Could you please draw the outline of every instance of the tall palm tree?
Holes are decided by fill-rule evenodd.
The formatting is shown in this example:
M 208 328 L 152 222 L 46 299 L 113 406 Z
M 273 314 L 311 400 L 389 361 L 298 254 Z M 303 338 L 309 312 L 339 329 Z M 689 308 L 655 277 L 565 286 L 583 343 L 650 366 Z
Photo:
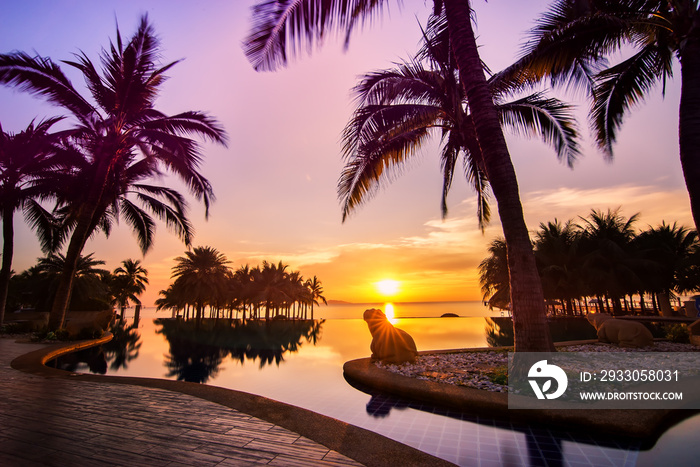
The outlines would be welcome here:
M 642 263 L 634 248 L 632 241 L 635 236 L 633 225 L 639 217 L 639 213 L 635 214 L 628 218 L 621 215 L 618 210 L 609 210 L 605 212 L 592 210 L 587 218 L 580 218 L 584 222 L 578 227 L 582 229 L 581 247 L 583 258 L 583 267 L 587 276 L 587 280 L 596 294 L 606 296 L 612 300 L 614 314 L 622 314 L 622 307 L 620 301 L 629 290 L 637 291 L 642 289 L 641 279 L 638 273 Z
M 98 307 L 110 308 L 109 299 L 109 291 L 104 277 L 109 276 L 109 271 L 101 268 L 104 262 L 93 257 L 93 253 L 79 257 L 75 274 L 74 289 L 71 299 L 71 305 L 75 308 L 93 310 Z M 65 270 L 66 257 L 61 254 L 51 254 L 46 257 L 40 259 L 37 265 L 37 270 L 44 280 L 46 300 L 53 300 L 60 286 Z
M 176 264 L 173 268 L 172 276 L 175 280 L 175 287 L 181 288 L 187 302 L 195 306 L 197 317 L 201 318 L 205 306 L 210 305 L 225 295 L 231 273 L 226 256 L 212 247 L 196 247 L 192 250 L 186 252 L 184 256 L 175 258 Z
M 535 238 L 535 255 L 537 259 L 543 283 L 545 298 L 550 299 L 561 300 L 566 307 L 567 314 L 573 314 L 573 299 L 583 297 L 583 285 L 581 279 L 581 265 L 582 261 L 580 249 L 581 237 L 580 232 L 570 220 L 562 224 L 556 219 L 552 222 L 541 223 Z
M 508 248 L 508 256 L 513 312 L 516 351 L 553 351 L 554 347 L 547 327 L 545 305 L 533 251 L 521 205 L 517 180 L 499 118 L 480 58 L 472 25 L 470 0 L 434 0 L 434 14 L 445 12 L 451 45 L 470 109 L 472 114 L 478 116 L 474 122 L 474 131 L 483 153 L 485 172 L 498 205 L 499 215 Z M 245 43 L 245 52 L 257 70 L 271 70 L 286 64 L 288 54 L 292 54 L 321 39 L 329 29 L 345 30 L 348 35 L 358 23 L 381 10 L 388 2 L 384 0 L 359 1 L 341 0 L 279 0 L 258 3 L 253 10 L 253 29 Z
M 477 216 L 482 230 L 489 219 L 488 181 L 485 175 L 483 154 L 474 132 L 474 119 L 479 117 L 470 113 L 463 86 L 460 82 L 450 47 L 444 15 L 432 17 L 424 37 L 423 48 L 415 59 L 401 64 L 398 68 L 366 74 L 353 91 L 359 104 L 343 135 L 344 151 L 347 161 L 339 183 L 339 193 L 343 207 L 343 219 L 357 206 L 375 192 L 383 180 L 391 180 L 393 169 L 399 169 L 437 131 L 441 132 L 442 149 L 441 162 L 443 173 L 442 216 L 447 214 L 447 197 L 458 160 L 461 156 L 467 176 L 477 195 Z M 541 92 L 510 101 L 504 93 L 498 91 L 497 78 L 488 84 L 494 89 L 494 100 L 503 124 L 517 134 L 535 135 L 552 144 L 560 158 L 571 167 L 579 154 L 575 121 L 568 106 L 556 99 L 547 99 Z
M 675 223 L 671 225 L 662 222 L 662 225 L 645 230 L 635 237 L 634 242 L 642 257 L 651 261 L 655 265 L 653 272 L 647 276 L 648 282 L 647 291 L 655 293 L 661 309 L 669 312 L 671 308 L 670 299 L 674 292 L 682 293 L 686 291 L 684 280 L 688 275 L 688 271 L 697 265 L 697 258 L 693 258 L 693 253 L 698 247 L 698 233 L 680 226 Z
M 90 177 L 82 180 L 83 198 L 73 209 L 72 231 L 66 252 L 66 267 L 51 311 L 49 327 L 55 329 L 62 325 L 68 304 L 77 261 L 87 240 L 99 225 L 104 223 L 109 196 L 126 191 L 113 186 L 126 179 L 121 173 L 134 165 L 141 165 L 140 173 L 151 171 L 151 176 L 164 169 L 174 173 L 184 181 L 192 193 L 208 207 L 213 194 L 211 186 L 198 170 L 201 159 L 201 149 L 190 135 L 200 136 L 225 145 L 225 133 L 215 120 L 200 112 L 189 111 L 169 116 L 155 109 L 154 104 L 160 87 L 166 78 L 165 74 L 177 61 L 162 66 L 158 63 L 159 43 L 146 16 L 143 16 L 136 32 L 128 42 L 123 41 L 118 29 L 115 43 L 101 53 L 101 72 L 84 53 L 77 54 L 75 60 L 63 62 L 83 74 L 93 102 L 77 91 L 59 67 L 48 58 L 36 57 L 20 52 L 0 56 L 0 83 L 14 86 L 44 98 L 49 102 L 65 108 L 76 120 L 71 142 L 91 167 Z M 152 205 L 155 214 L 169 222 L 169 217 Z M 120 208 L 127 219 L 135 213 L 129 208 Z M 187 244 L 190 236 L 181 235 Z
M 59 187 L 52 175 L 56 167 L 51 144 L 56 138 L 48 132 L 53 125 L 61 119 L 59 116 L 41 121 L 35 125 L 33 120 L 24 131 L 15 134 L 4 132 L 0 124 L 0 216 L 2 220 L 3 243 L 2 258 L 2 266 L 0 270 L 0 327 L 3 323 L 11 274 L 14 249 L 14 213 L 21 209 L 36 229 L 43 240 L 42 245 L 46 244 L 51 231 L 51 223 L 48 214 L 37 201 L 48 198 Z
M 254 279 L 257 298 L 258 302 L 264 303 L 265 307 L 265 320 L 271 319 L 271 311 L 278 309 L 282 303 L 289 300 L 289 296 L 285 291 L 285 285 L 288 278 L 288 274 L 287 270 L 289 266 L 280 261 L 276 264 L 267 261 L 263 261 L 261 270 L 260 268 Z
M 144 292 L 148 283 L 148 272 L 141 264 L 140 260 L 127 259 L 122 261 L 122 266 L 117 267 L 112 273 L 111 282 L 111 287 L 115 302 L 120 306 L 121 316 L 123 319 L 124 311 L 130 300 L 139 306 L 141 302 L 138 297 Z
M 700 104 L 700 2 L 696 0 L 556 0 L 533 29 L 522 59 L 508 71 L 517 86 L 547 77 L 555 83 L 572 83 L 590 88 L 593 101 L 590 117 L 598 145 L 610 156 L 619 129 L 627 113 L 661 82 L 663 90 L 668 79 L 672 78 L 674 55 L 680 64 L 681 92 L 679 114 L 679 148 L 682 167 L 696 229 L 700 228 Z M 631 56 L 608 68 L 606 60 L 630 45 L 633 51 Z
M 480 263 L 478 268 L 483 299 L 488 302 L 490 308 L 497 307 L 503 309 L 509 308 L 510 302 L 510 280 L 509 276 L 506 244 L 504 238 L 496 238 L 490 242 L 488 249 L 490 255 Z
M 313 304 L 320 306 L 319 300 L 320 300 L 327 305 L 327 301 L 323 294 L 323 288 L 320 280 L 314 275 L 312 279 L 308 279 L 305 284 L 306 287 L 310 293 L 311 316 L 311 320 L 314 320 L 313 313 Z

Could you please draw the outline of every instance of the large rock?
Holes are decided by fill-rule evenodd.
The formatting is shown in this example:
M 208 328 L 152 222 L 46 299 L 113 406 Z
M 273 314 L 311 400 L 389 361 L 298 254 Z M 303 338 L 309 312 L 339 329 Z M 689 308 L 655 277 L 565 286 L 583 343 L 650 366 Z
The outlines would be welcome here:
M 412 337 L 406 332 L 393 326 L 388 320 L 383 312 L 378 309 L 369 309 L 364 312 L 363 318 L 367 322 L 372 338 L 370 348 L 372 352 L 371 359 L 382 361 L 386 363 L 395 363 L 414 362 L 417 355 L 417 350 L 416 345 Z
M 638 322 L 616 319 L 605 313 L 591 313 L 587 315 L 588 321 L 596 328 L 599 342 L 618 344 L 621 347 L 635 347 L 640 348 L 653 345 L 653 337 L 650 331 L 642 324 Z

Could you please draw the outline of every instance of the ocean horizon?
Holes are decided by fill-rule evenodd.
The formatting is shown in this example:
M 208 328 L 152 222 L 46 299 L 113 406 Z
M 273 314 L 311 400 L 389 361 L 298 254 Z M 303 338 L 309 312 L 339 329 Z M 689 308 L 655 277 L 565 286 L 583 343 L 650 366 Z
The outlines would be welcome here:
M 314 319 L 361 319 L 365 310 L 371 308 L 378 308 L 397 319 L 406 318 L 435 318 L 447 313 L 455 314 L 460 317 L 498 317 L 508 315 L 500 310 L 491 310 L 480 301 L 401 302 L 395 301 L 353 303 L 330 300 L 328 305 L 314 306 L 313 313 Z M 171 316 L 172 312 L 168 310 L 156 311 L 156 307 L 145 307 L 141 317 L 167 318 Z M 131 318 L 134 312 L 133 307 L 126 310 L 126 317 Z

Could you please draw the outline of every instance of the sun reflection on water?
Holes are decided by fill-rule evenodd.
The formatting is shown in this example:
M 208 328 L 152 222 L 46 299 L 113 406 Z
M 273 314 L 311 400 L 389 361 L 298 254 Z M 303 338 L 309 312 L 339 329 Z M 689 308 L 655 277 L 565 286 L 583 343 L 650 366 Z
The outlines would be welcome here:
M 395 311 L 394 306 L 392 303 L 385 303 L 384 308 L 384 313 L 387 318 L 392 324 L 396 324 L 399 320 L 395 315 Z

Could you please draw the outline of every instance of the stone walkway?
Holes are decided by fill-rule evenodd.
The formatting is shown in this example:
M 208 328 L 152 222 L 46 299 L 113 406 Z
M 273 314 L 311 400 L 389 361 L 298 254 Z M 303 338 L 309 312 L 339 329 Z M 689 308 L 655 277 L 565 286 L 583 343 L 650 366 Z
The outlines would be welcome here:
M 0 338 L 0 466 L 90 466 L 94 465 L 203 466 L 235 466 L 257 464 L 288 466 L 338 466 L 361 465 L 351 459 L 294 432 L 237 410 L 187 394 L 162 389 L 124 384 L 72 380 L 68 378 L 50 378 L 29 374 L 12 369 L 9 363 L 18 356 L 45 347 L 40 344 L 17 343 L 12 338 Z

